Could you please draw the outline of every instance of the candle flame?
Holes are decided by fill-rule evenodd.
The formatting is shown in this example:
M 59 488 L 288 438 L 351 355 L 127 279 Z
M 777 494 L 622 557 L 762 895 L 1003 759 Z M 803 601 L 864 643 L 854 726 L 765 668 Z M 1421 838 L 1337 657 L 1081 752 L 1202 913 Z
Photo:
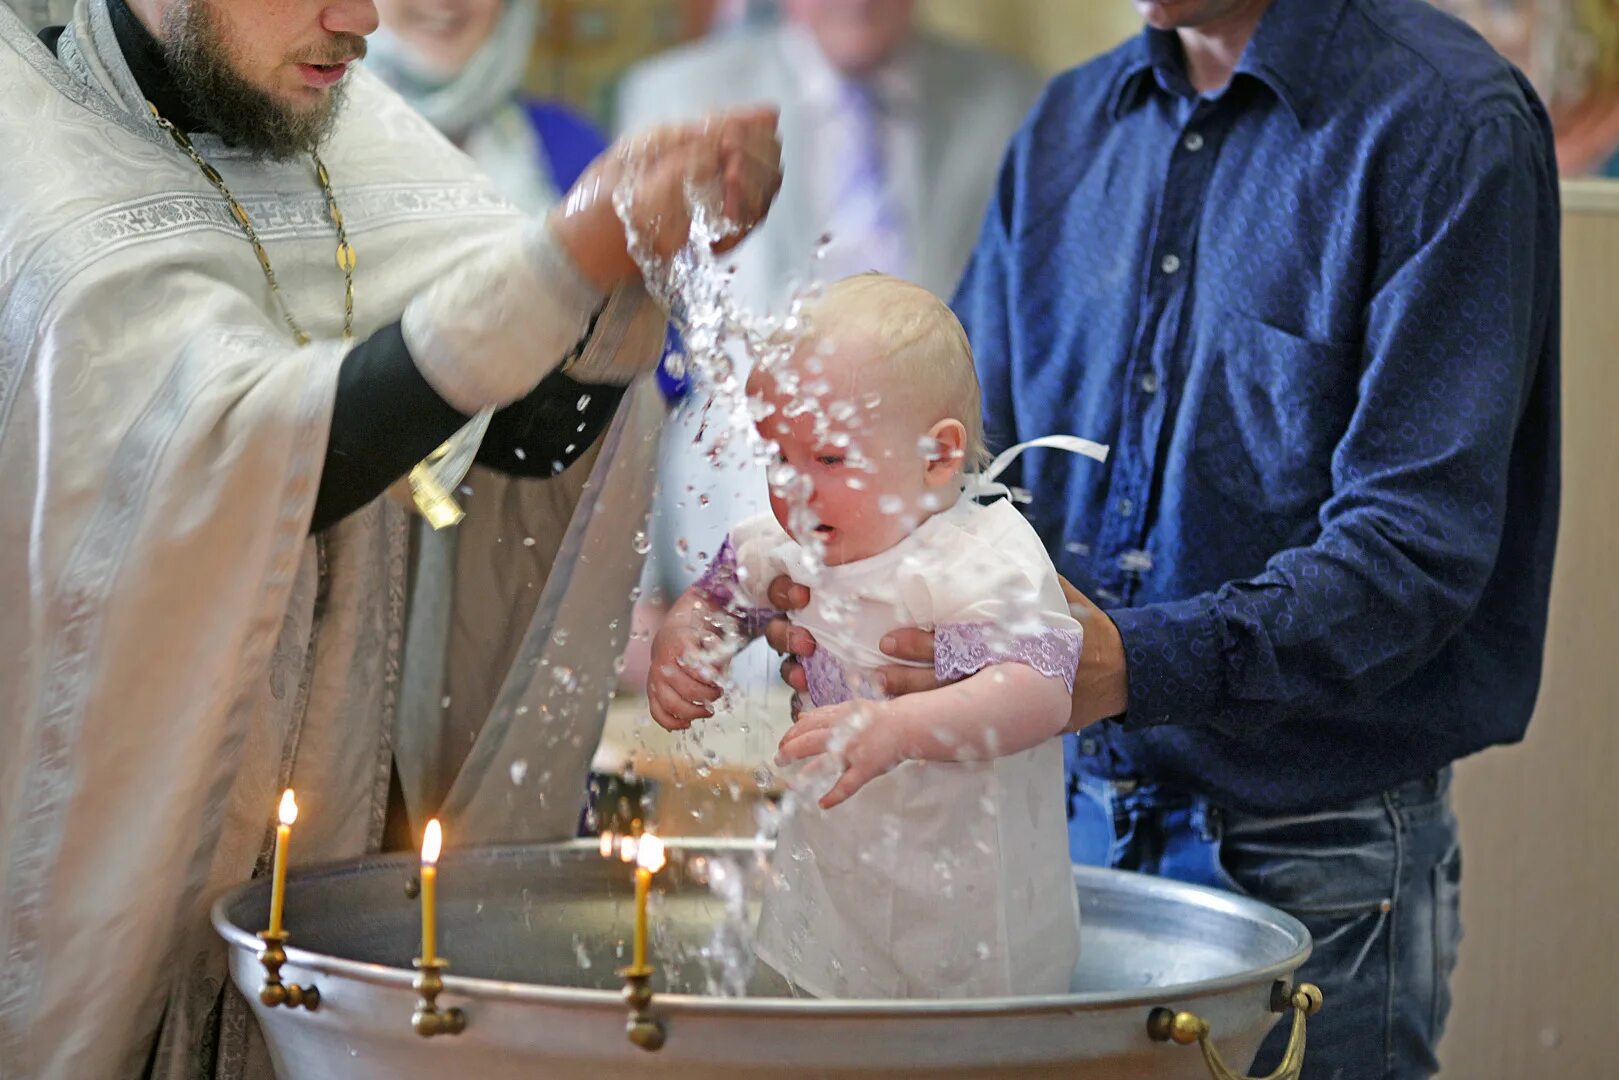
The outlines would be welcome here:
M 649 832 L 640 837 L 636 858 L 638 866 L 654 874 L 665 865 L 665 845 L 661 839 Z
M 634 863 L 637 857 L 638 843 L 636 836 L 623 836 L 619 842 L 619 849 L 621 861 L 628 863 Z
M 439 822 L 436 818 L 429 821 L 425 830 L 421 858 L 423 865 L 435 865 L 440 855 L 442 846 L 442 830 Z
M 279 804 L 279 822 L 284 825 L 290 826 L 296 821 L 298 810 L 293 790 L 289 788 L 285 790 Z

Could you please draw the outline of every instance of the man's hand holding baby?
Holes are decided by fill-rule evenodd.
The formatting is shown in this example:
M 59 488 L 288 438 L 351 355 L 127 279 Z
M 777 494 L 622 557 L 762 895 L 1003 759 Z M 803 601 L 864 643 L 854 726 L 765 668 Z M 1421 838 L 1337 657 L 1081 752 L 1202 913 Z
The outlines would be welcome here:
M 798 696 L 808 694 L 807 679 L 801 661 L 815 651 L 815 642 L 809 631 L 794 626 L 784 613 L 769 620 L 765 627 L 764 636 L 771 649 L 784 656 L 781 667 L 781 678 L 796 691 L 792 714 L 797 718 L 801 707 Z M 808 605 L 810 597 L 809 589 L 782 575 L 772 580 L 767 590 L 768 601 L 774 610 L 785 613 L 802 609 Z

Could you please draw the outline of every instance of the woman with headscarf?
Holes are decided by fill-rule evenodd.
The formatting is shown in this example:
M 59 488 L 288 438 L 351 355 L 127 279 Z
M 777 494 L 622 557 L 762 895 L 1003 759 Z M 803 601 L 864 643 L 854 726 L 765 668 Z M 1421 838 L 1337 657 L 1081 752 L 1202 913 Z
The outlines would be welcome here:
M 375 0 L 382 28 L 371 38 L 367 64 L 480 166 L 507 198 L 524 211 L 537 214 L 557 199 L 606 145 L 604 138 L 590 123 L 563 105 L 523 95 L 522 84 L 541 19 L 536 0 Z

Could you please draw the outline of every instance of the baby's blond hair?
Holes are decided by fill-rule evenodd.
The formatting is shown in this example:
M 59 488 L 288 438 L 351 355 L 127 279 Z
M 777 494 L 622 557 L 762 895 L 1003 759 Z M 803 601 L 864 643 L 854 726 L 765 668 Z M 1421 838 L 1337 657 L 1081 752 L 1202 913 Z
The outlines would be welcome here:
M 867 271 L 832 283 L 806 312 L 808 345 L 848 335 L 863 340 L 873 348 L 884 400 L 911 406 L 938 419 L 955 418 L 966 428 L 963 468 L 970 472 L 981 468 L 989 461 L 983 433 L 981 395 L 968 336 L 949 306 L 921 286 L 887 274 Z

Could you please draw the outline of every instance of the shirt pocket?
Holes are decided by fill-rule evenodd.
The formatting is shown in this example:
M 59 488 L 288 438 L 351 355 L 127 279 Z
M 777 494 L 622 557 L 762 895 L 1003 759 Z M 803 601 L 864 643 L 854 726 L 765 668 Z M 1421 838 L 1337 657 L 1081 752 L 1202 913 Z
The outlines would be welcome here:
M 1356 401 L 1357 349 L 1354 345 L 1311 341 L 1238 312 L 1228 312 L 1214 345 L 1195 422 L 1194 463 L 1202 479 L 1229 498 L 1249 508 L 1288 518 L 1312 516 L 1331 491 L 1331 458 L 1350 421 Z

